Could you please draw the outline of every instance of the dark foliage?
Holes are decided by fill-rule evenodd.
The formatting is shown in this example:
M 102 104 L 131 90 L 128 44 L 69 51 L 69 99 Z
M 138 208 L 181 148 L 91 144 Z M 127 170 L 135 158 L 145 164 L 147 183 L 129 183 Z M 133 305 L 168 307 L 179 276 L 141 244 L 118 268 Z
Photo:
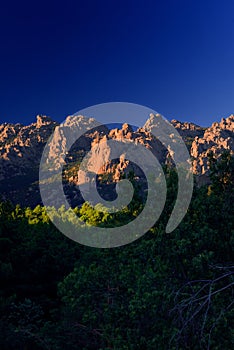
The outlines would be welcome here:
M 217 350 L 233 348 L 232 340 L 234 265 L 233 261 L 234 223 L 233 203 L 234 195 L 234 159 L 225 153 L 219 162 L 210 158 L 212 183 L 209 187 L 195 188 L 192 201 L 186 217 L 175 231 L 169 234 L 165 232 L 165 227 L 176 197 L 177 187 L 177 177 L 174 170 L 166 170 L 168 197 L 164 212 L 160 219 L 150 231 L 140 239 L 129 245 L 112 249 L 98 249 L 82 246 L 70 240 L 57 231 L 48 218 L 44 207 L 38 206 L 34 209 L 14 207 L 8 202 L 1 202 L 0 207 L 0 268 L 1 282 L 0 307 L 1 311 L 0 328 L 0 346 L 1 350 L 80 349 L 86 350 L 129 349 L 212 349 Z M 122 220 L 121 215 L 114 218 L 109 214 L 104 217 L 85 204 L 82 209 L 76 209 L 76 213 L 94 225 L 108 223 L 115 224 Z M 132 217 L 136 211 L 136 202 L 122 215 Z

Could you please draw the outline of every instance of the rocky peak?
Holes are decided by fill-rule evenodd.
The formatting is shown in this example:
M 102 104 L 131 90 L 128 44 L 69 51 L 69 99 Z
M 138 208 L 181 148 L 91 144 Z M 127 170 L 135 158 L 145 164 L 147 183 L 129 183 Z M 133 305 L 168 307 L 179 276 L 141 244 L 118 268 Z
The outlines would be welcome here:
M 132 126 L 127 123 L 124 123 L 122 126 L 122 129 L 126 135 L 128 132 L 132 133 L 133 131 L 132 127 L 130 127 Z
M 208 130 L 216 131 L 217 132 L 221 130 L 228 130 L 232 132 L 234 132 L 234 115 L 231 115 L 227 118 L 222 118 L 220 122 L 221 123 L 216 122 L 212 124 L 212 125 Z
M 36 118 L 36 128 L 42 128 L 40 127 L 47 125 L 56 123 L 50 118 L 50 117 L 42 115 L 37 115 Z
M 201 127 L 193 123 L 189 122 L 181 122 L 177 120 L 173 119 L 172 118 L 171 122 L 173 126 L 177 129 L 186 130 L 200 130 L 201 128 Z
M 5 124 L 0 125 L 0 180 L 19 175 L 23 175 L 27 173 L 29 169 L 33 169 L 35 163 L 38 167 L 43 148 L 57 123 L 53 121 L 48 117 L 38 115 L 36 118 L 36 122 L 26 126 L 19 124 Z
M 9 142 L 19 131 L 22 127 L 22 125 L 20 124 L 15 124 L 5 123 L 0 125 L 0 145 L 6 143 L 4 142 Z
M 200 175 L 209 175 L 209 171 L 208 156 L 210 152 L 213 152 L 214 156 L 218 158 L 224 150 L 229 150 L 234 155 L 234 116 L 232 115 L 227 118 L 222 118 L 220 122 L 213 123 L 210 127 L 206 129 L 202 137 L 195 137 L 191 147 L 191 155 L 193 158 L 193 170 L 195 174 Z
M 171 119 L 171 124 L 173 125 L 185 142 L 189 148 L 190 148 L 192 141 L 195 137 L 202 137 L 205 131 L 205 128 L 203 128 L 193 123 L 187 122 L 181 122 L 177 120 L 173 119 L 172 121 Z
M 118 140 L 122 140 L 124 138 L 131 139 L 133 136 L 133 130 L 131 126 L 129 124 L 125 123 L 121 126 L 123 127 L 120 129 L 117 128 L 110 130 L 108 135 L 109 137 L 110 138 Z
M 142 129 L 147 132 L 151 132 L 152 128 L 156 125 L 157 125 L 157 120 L 158 118 L 162 118 L 163 117 L 159 114 L 154 114 L 152 112 L 144 125 Z

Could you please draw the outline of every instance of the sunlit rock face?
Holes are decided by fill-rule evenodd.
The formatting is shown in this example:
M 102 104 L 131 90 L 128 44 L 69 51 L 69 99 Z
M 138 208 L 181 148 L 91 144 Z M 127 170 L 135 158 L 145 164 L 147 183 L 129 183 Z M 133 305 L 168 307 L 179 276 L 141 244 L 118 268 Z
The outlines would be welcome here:
M 234 116 L 232 115 L 225 119 L 223 118 L 219 123 L 217 122 L 213 123 L 210 127 L 206 129 L 202 137 L 196 136 L 192 144 L 190 153 L 193 160 L 193 170 L 194 174 L 200 176 L 204 175 L 209 176 L 209 166 L 208 157 L 211 151 L 217 159 L 224 150 L 229 150 L 232 155 L 234 152 Z
M 19 124 L 9 124 L 5 123 L 0 126 L 0 180 L 6 180 L 9 178 L 13 178 L 18 175 L 26 175 L 30 168 L 32 171 L 39 163 L 43 148 L 57 123 L 51 120 L 49 117 L 38 115 L 36 118 L 36 122 L 26 126 Z
M 39 166 L 43 150 L 49 138 L 53 133 L 53 138 L 50 142 L 48 157 L 48 167 L 59 169 L 63 171 L 64 184 L 65 188 L 76 187 L 81 182 L 89 181 L 85 173 L 79 172 L 79 165 L 83 158 L 90 151 L 88 160 L 91 171 L 93 167 L 97 173 L 97 178 L 103 176 L 111 182 L 115 183 L 132 171 L 137 178 L 143 174 L 136 164 L 131 163 L 123 151 L 117 159 L 112 160 L 109 143 L 110 139 L 118 143 L 141 145 L 151 151 L 161 164 L 169 164 L 173 166 L 173 162 L 168 151 L 157 138 L 152 135 L 151 130 L 160 115 L 150 115 L 144 126 L 137 129 L 126 123 L 117 128 L 111 128 L 104 125 L 94 128 L 94 119 L 83 116 L 68 116 L 62 125 L 60 125 L 47 116 L 38 115 L 35 122 L 29 125 L 4 123 L 0 125 L 0 195 L 13 201 L 28 205 L 34 205 L 41 202 L 38 187 L 38 178 Z M 211 150 L 217 159 L 224 150 L 229 150 L 233 155 L 234 151 L 234 115 L 214 123 L 208 128 L 204 128 L 192 123 L 179 121 L 174 119 L 170 122 L 178 132 L 187 146 L 191 156 L 193 171 L 200 184 L 209 182 L 209 166 L 208 157 Z M 80 128 L 85 131 L 79 139 L 73 143 L 69 151 L 67 135 Z M 77 201 L 81 197 L 76 192 Z M 173 132 L 170 138 L 174 137 Z

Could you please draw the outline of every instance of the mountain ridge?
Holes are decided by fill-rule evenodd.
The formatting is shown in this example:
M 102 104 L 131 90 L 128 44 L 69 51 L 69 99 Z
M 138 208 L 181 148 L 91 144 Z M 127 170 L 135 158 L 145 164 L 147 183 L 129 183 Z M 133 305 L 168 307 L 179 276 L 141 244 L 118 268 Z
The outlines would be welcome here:
M 80 123 L 87 122 L 87 131 L 73 146 L 71 152 L 66 152 L 66 143 L 62 134 L 62 130 L 57 122 L 44 115 L 36 115 L 36 121 L 28 125 L 6 123 L 0 124 L 0 194 L 3 198 L 26 205 L 35 205 L 41 202 L 38 185 L 38 176 L 40 160 L 45 144 L 53 132 L 57 135 L 51 145 L 50 161 L 57 161 L 58 167 L 65 166 L 64 175 L 68 184 L 77 185 L 78 181 L 76 166 L 72 171 L 72 160 L 77 165 L 88 150 L 95 147 L 109 153 L 107 141 L 111 140 L 141 144 L 150 150 L 161 163 L 169 163 L 168 151 L 147 129 L 150 117 L 144 126 L 137 129 L 126 123 L 122 124 L 121 128 L 116 127 L 112 128 L 103 125 L 94 130 L 88 131 L 89 126 L 93 118 L 86 119 L 82 116 L 68 116 L 62 125 L 64 128 L 68 127 L 72 128 Z M 186 144 L 192 160 L 192 167 L 198 183 L 209 183 L 209 171 L 208 156 L 211 151 L 217 159 L 225 149 L 234 154 L 234 114 L 226 118 L 222 118 L 220 122 L 215 122 L 209 127 L 205 128 L 190 122 L 181 122 L 174 119 L 170 122 L 178 132 Z M 113 181 L 117 182 L 127 170 L 129 162 L 123 157 L 113 164 L 107 156 L 104 160 L 106 165 L 100 170 L 99 175 L 113 173 Z M 64 157 L 65 163 L 61 162 Z M 133 171 L 137 172 L 136 166 Z

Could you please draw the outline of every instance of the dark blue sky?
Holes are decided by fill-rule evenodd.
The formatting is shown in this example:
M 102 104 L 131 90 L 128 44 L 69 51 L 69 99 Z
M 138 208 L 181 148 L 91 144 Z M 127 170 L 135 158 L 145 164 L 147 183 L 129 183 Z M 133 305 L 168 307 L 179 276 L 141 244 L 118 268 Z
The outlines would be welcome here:
M 140 1 L 136 0 L 62 1 L 17 1 L 1 2 L 0 13 L 0 34 L 1 38 L 0 57 L 0 121 L 29 123 L 33 121 L 36 114 L 46 114 L 59 121 L 81 109 L 99 103 L 115 101 L 125 101 L 145 105 L 163 114 L 166 118 L 192 121 L 202 125 L 207 125 L 234 112 L 234 0 L 221 1 L 211 0 L 154 0 Z

